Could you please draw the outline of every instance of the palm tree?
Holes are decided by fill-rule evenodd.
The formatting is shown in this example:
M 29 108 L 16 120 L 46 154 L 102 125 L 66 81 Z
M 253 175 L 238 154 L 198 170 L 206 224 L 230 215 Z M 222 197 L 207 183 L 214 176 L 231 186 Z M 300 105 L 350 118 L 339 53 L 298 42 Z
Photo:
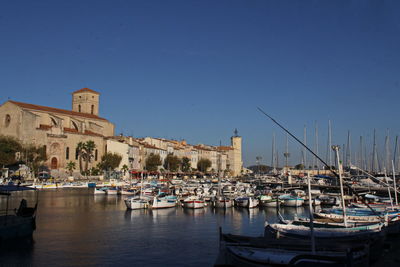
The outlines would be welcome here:
M 124 164 L 121 169 L 123 172 L 125 177 L 126 172 L 130 169 L 129 168 L 126 164 Z
M 96 147 L 94 141 L 90 140 L 85 143 L 85 172 L 87 172 L 89 163 L 90 163 L 93 158 L 93 154 Z
M 90 140 L 84 143 L 80 141 L 77 145 L 77 151 L 79 159 L 79 168 L 81 173 L 83 171 L 82 160 L 85 162 L 85 166 L 84 171 L 87 172 L 89 163 L 90 163 L 93 157 L 93 154 L 96 147 L 94 141 Z
M 73 170 L 77 169 L 76 168 L 76 166 L 75 162 L 71 161 L 69 161 L 66 166 L 66 168 L 69 172 L 70 174 L 70 176 L 72 176 Z
M 83 142 L 79 142 L 77 145 L 76 150 L 78 155 L 79 161 L 79 169 L 81 173 L 82 171 L 82 158 L 84 157 L 85 149 L 85 144 Z

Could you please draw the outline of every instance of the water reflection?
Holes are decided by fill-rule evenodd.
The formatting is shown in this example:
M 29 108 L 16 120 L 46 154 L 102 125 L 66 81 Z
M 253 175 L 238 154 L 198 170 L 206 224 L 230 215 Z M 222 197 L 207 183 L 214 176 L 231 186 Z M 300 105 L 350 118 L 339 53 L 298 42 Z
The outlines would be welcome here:
M 152 217 L 154 222 L 156 223 L 160 221 L 165 220 L 170 216 L 175 214 L 177 210 L 176 208 L 168 208 L 164 209 L 149 209 L 149 213 Z
M 203 216 L 205 214 L 206 210 L 203 208 L 199 209 L 183 209 L 183 213 L 188 216 L 198 217 L 199 216 Z
M 4 263 L 13 266 L 45 266 L 49 265 L 64 266 L 131 266 L 131 264 L 149 266 L 157 265 L 186 266 L 210 266 L 214 263 L 218 250 L 218 227 L 222 227 L 223 231 L 232 233 L 257 236 L 263 233 L 265 219 L 272 222 L 276 221 L 276 208 L 248 209 L 239 208 L 215 209 L 209 206 L 202 209 L 184 209 L 180 207 L 155 210 L 148 209 L 134 210 L 127 210 L 123 201 L 123 197 L 102 195 L 94 195 L 91 191 L 84 189 L 73 189 L 69 190 L 42 191 L 39 195 L 39 206 L 37 220 L 37 229 L 34 234 L 35 243 L 28 249 L 18 250 L 13 250 L 6 252 L 0 250 L 0 266 Z M 35 192 L 25 192 L 17 196 L 16 201 L 10 201 L 10 207 L 18 207 L 22 195 L 30 204 L 35 202 Z M 307 210 L 303 208 L 282 208 L 281 213 L 288 217 L 303 213 L 307 214 Z
M 306 216 L 307 213 L 308 215 L 308 209 L 306 213 L 306 209 L 303 207 L 283 207 L 285 208 L 281 208 L 279 211 L 285 219 L 292 219 L 295 217 L 299 217 Z
M 150 212 L 148 209 L 144 209 L 130 210 L 127 209 L 125 212 L 124 216 L 126 220 L 133 221 L 138 221 L 136 220 L 144 216 L 148 216 Z

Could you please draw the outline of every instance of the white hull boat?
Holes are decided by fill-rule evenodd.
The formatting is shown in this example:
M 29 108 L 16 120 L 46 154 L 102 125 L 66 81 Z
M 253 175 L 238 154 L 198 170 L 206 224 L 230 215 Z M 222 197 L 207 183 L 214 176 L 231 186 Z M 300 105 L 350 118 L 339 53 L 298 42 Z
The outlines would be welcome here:
M 118 189 L 112 188 L 110 188 L 106 190 L 107 195 L 117 195 L 118 193 Z
M 213 205 L 214 203 L 214 207 L 219 208 L 231 208 L 233 205 L 233 201 L 231 199 L 224 197 L 220 197 L 216 199 L 215 198 Z
M 303 205 L 304 203 L 304 199 L 299 197 L 286 195 L 282 195 L 284 196 L 279 197 L 282 202 L 283 202 L 283 206 L 290 207 L 299 207 Z
M 163 198 L 154 197 L 152 202 L 151 203 L 151 208 L 154 209 L 171 208 L 176 206 L 176 199 L 172 198 L 165 197 Z
M 126 198 L 124 201 L 127 208 L 127 209 L 134 210 L 141 209 L 145 209 L 149 207 L 149 200 L 147 200 L 143 198 Z
M 105 195 L 106 194 L 106 190 L 108 189 L 99 189 L 95 188 L 94 190 L 94 194 L 99 195 Z
M 194 209 L 198 209 L 206 207 L 205 206 L 205 201 L 199 198 L 195 197 L 190 197 L 186 199 L 185 199 L 182 204 L 184 208 Z

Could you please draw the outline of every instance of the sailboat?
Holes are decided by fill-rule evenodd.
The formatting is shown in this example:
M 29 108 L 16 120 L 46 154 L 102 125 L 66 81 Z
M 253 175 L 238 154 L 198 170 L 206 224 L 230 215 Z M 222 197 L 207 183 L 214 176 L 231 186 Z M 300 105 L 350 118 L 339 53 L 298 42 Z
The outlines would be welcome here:
M 127 208 L 128 209 L 132 210 L 141 209 L 145 209 L 149 207 L 149 203 L 151 200 L 151 198 L 143 195 L 143 175 L 142 173 L 142 177 L 140 189 L 140 195 L 139 197 L 135 196 L 136 197 L 128 197 L 124 199 L 125 204 Z
M 233 200 L 228 197 L 227 197 L 222 194 L 221 193 L 221 180 L 219 175 L 218 177 L 218 188 L 217 195 L 215 198 L 213 202 L 213 206 L 216 208 L 229 208 L 233 206 Z

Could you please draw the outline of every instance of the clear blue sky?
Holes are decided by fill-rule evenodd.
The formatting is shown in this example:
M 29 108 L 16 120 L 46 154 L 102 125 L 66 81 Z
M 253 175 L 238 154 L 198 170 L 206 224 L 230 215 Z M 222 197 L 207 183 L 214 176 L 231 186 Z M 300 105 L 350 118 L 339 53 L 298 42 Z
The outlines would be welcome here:
M 332 121 L 334 143 L 344 144 L 349 129 L 355 149 L 360 134 L 370 141 L 376 127 L 381 148 L 388 128 L 392 137 L 400 133 L 399 118 L 400 87 L 400 1 L 232 1 L 172 1 L 110 1 L 5 1 L 0 2 L 0 101 L 5 102 L 8 98 L 18 101 L 71 109 L 71 91 L 86 87 L 99 91 L 101 95 L 100 114 L 116 124 L 116 132 L 139 137 L 148 136 L 183 139 L 191 143 L 227 144 L 236 127 L 243 139 L 245 165 L 254 164 L 256 155 L 262 155 L 264 163 L 271 163 L 271 135 L 276 132 L 278 150 L 283 153 L 285 134 L 255 109 L 261 107 L 299 136 L 303 136 L 303 126 L 307 125 L 309 143 L 314 141 L 314 123 L 319 123 L 320 154 L 325 157 L 328 119 Z M 291 163 L 299 162 L 300 147 L 290 140 Z

